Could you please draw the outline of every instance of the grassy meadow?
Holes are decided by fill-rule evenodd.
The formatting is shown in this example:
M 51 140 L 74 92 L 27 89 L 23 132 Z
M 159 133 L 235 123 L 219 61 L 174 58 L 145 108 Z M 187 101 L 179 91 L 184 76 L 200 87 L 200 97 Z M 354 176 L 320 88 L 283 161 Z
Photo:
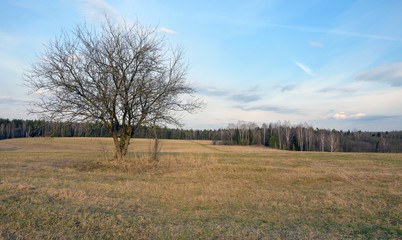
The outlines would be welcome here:
M 402 154 L 342 153 L 298 152 L 282 151 L 253 146 L 216 146 L 207 141 L 163 140 L 159 162 L 149 162 L 147 156 L 152 141 L 145 139 L 133 139 L 127 161 L 120 165 L 107 161 L 112 157 L 113 145 L 112 139 L 102 138 L 31 138 L 0 140 L 0 239 L 133 239 L 346 239 L 402 239 L 401 200 Z

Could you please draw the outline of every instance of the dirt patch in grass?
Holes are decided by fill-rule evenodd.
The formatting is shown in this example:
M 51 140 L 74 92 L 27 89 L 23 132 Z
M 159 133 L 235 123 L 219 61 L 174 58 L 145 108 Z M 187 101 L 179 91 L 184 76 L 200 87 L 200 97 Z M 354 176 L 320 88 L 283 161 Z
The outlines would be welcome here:
M 0 151 L 15 151 L 19 149 L 15 147 L 11 147 L 9 148 L 0 148 Z

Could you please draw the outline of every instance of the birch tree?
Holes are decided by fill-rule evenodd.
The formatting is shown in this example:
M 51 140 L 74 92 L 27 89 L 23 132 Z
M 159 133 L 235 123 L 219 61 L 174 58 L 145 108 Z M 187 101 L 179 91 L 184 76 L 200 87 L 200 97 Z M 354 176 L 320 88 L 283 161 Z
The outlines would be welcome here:
M 328 137 L 328 141 L 330 149 L 330 152 L 335 152 L 337 149 L 339 143 L 339 139 L 335 131 L 330 131 Z

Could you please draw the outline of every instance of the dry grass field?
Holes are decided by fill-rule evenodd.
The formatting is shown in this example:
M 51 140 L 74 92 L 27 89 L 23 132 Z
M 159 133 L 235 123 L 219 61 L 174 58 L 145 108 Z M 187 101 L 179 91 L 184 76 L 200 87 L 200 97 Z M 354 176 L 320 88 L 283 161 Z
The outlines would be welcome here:
M 0 238 L 7 239 L 150 239 L 343 239 L 347 238 L 364 239 L 402 239 L 401 200 L 402 154 L 331 153 L 279 151 L 261 147 L 233 146 L 214 146 L 206 141 L 163 140 L 160 161 L 156 163 L 150 163 L 147 158 L 151 142 L 145 139 L 136 139 L 132 142 L 127 162 L 119 165 L 108 162 L 112 155 L 113 148 L 111 139 L 89 138 L 33 138 L 0 140 Z

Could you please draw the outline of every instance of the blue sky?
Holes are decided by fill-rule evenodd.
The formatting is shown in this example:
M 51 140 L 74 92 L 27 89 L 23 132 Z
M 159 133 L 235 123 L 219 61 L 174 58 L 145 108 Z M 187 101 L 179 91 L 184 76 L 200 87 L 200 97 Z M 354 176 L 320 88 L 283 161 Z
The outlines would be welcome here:
M 59 34 L 62 29 L 68 30 L 80 23 L 98 24 L 104 12 L 118 21 L 124 18 L 133 22 L 137 20 L 148 26 L 157 26 L 171 45 L 181 44 L 185 51 L 186 60 L 189 64 L 188 80 L 198 89 L 198 94 L 207 104 L 201 113 L 181 115 L 186 128 L 219 128 L 238 121 L 254 122 L 258 124 L 289 120 L 293 124 L 304 122 L 319 128 L 374 130 L 402 130 L 402 0 L 375 1 L 281 1 L 228 1 L 173 1 L 151 0 L 144 1 L 120 0 L 113 1 L 109 0 L 3 0 L 0 4 L 0 118 L 36 118 L 26 114 L 27 102 L 35 96 L 27 95 L 28 90 L 23 85 L 23 71 L 29 69 L 31 63 L 38 61 L 45 44 Z

